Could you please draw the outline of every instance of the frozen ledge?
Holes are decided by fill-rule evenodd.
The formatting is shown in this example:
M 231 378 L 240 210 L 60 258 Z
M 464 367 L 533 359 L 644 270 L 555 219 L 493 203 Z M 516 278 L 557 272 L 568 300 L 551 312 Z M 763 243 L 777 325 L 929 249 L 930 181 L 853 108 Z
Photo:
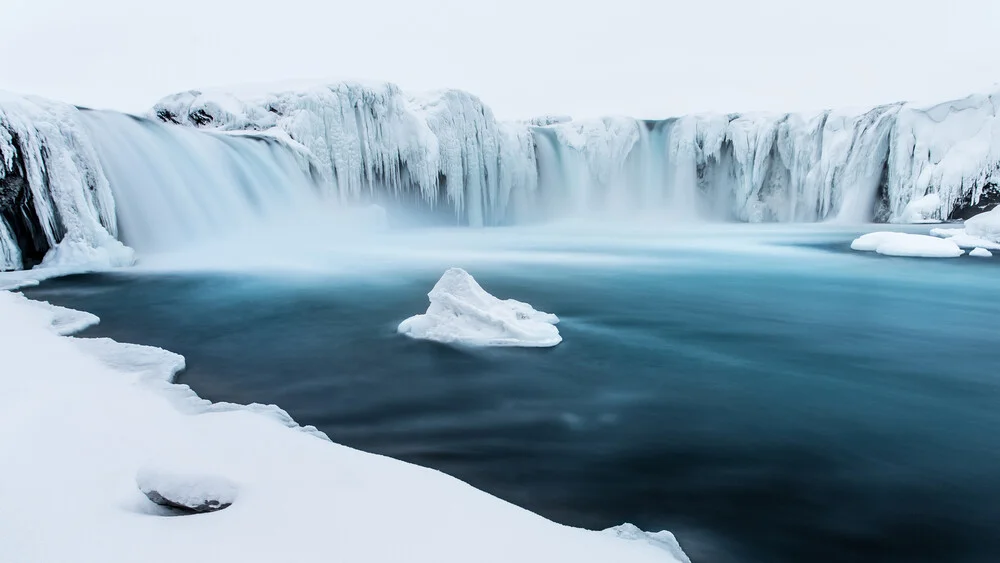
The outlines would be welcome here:
M 865 234 L 854 240 L 851 245 L 852 250 L 874 252 L 879 254 L 891 256 L 937 258 L 948 258 L 961 256 L 964 252 L 958 245 L 949 240 L 927 235 L 883 231 Z
M 501 300 L 486 292 L 469 273 L 460 268 L 449 268 L 428 294 L 430 305 L 425 313 L 408 318 L 399 325 L 398 332 L 413 338 L 431 340 L 444 343 L 477 346 L 551 347 L 560 343 L 562 339 L 555 325 L 559 320 L 556 315 L 539 311 L 527 304 L 511 299 Z
M 5 451 L 4 480 L 18 486 L 0 488 L 0 502 L 18 509 L 0 515 L 6 561 L 73 561 L 96 558 L 106 563 L 173 563 L 179 553 L 194 553 L 205 559 L 248 562 L 333 560 L 372 563 L 414 561 L 498 563 L 563 561 L 577 563 L 684 563 L 688 561 L 669 533 L 647 534 L 629 525 L 599 533 L 563 526 L 505 502 L 439 472 L 344 447 L 286 427 L 295 422 L 277 407 L 221 405 L 199 399 L 189 388 L 167 382 L 181 358 L 170 352 L 101 340 L 81 345 L 82 340 L 58 336 L 57 310 L 9 292 L 0 292 L 0 355 L 8 360 L 0 374 L 5 391 L 0 400 L 0 450 Z M 169 468 L 172 476 L 219 476 L 226 487 L 210 487 L 220 504 L 238 490 L 240 500 L 229 509 L 192 517 L 169 518 L 136 487 L 136 475 L 148 468 Z M 183 493 L 206 484 L 186 477 L 177 484 Z M 42 541 L 38 530 L 61 541 Z M 172 549 L 149 549 L 168 540 Z

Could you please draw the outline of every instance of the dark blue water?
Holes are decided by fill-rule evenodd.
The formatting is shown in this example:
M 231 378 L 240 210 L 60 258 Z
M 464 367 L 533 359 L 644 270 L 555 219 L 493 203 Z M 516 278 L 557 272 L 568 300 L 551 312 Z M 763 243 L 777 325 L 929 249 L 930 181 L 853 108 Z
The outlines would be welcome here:
M 413 269 L 379 277 L 275 277 L 248 275 L 82 275 L 53 280 L 26 292 L 29 296 L 96 313 L 103 323 L 85 334 L 165 347 L 186 356 L 189 369 L 179 378 L 210 400 L 279 403 L 301 423 L 316 425 L 338 442 L 439 469 L 512 502 L 567 524 L 598 529 L 629 521 L 645 529 L 672 529 L 695 562 L 1000 562 L 1000 281 L 1000 262 L 965 258 L 943 262 L 847 254 L 839 243 L 799 256 L 695 255 L 663 250 L 673 261 L 643 266 L 532 265 L 469 268 L 487 290 L 560 314 L 564 343 L 553 349 L 460 349 L 402 338 L 393 332 L 399 320 L 426 309 L 426 294 L 442 270 Z

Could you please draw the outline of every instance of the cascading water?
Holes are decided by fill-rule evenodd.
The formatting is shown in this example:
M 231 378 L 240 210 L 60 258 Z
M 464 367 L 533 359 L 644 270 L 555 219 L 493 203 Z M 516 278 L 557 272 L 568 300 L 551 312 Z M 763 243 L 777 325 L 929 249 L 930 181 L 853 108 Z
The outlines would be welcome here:
M 189 92 L 162 100 L 147 119 L 77 108 L 56 102 L 0 93 L 0 271 L 37 265 L 103 267 L 130 264 L 134 257 L 115 237 L 145 253 L 175 250 L 228 236 L 244 248 L 254 247 L 248 235 L 264 238 L 291 226 L 290 237 L 317 237 L 300 229 L 304 217 L 323 227 L 338 220 L 329 216 L 326 204 L 376 202 L 392 210 L 427 212 L 449 224 L 484 226 L 573 218 L 664 223 L 706 219 L 758 222 L 906 221 L 908 203 L 922 201 L 924 219 L 945 220 L 988 209 L 1000 200 L 1000 121 L 996 94 L 978 95 L 929 107 L 901 103 L 877 107 L 864 113 L 825 111 L 808 114 L 694 115 L 657 121 L 643 121 L 625 117 L 502 123 L 475 96 L 455 91 L 408 97 L 397 86 L 342 83 L 247 97 Z
M 80 116 L 92 139 L 115 198 L 121 240 L 141 253 L 167 251 L 230 234 L 258 228 L 268 218 L 311 212 L 322 200 L 317 186 L 296 160 L 293 150 L 271 139 L 208 133 L 108 111 L 83 111 Z
M 545 208 L 553 215 L 632 220 L 638 217 L 674 223 L 708 218 L 756 222 L 811 222 L 827 220 L 856 223 L 874 220 L 877 193 L 884 188 L 893 121 L 899 106 L 885 106 L 861 115 L 832 115 L 828 111 L 808 119 L 798 116 L 696 116 L 645 122 L 621 118 L 579 123 L 573 122 L 533 128 L 539 171 L 539 188 Z

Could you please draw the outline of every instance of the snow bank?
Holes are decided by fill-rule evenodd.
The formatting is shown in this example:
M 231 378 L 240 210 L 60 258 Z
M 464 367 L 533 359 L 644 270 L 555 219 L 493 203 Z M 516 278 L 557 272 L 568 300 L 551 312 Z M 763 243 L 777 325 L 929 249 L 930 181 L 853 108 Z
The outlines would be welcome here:
M 969 256 L 974 257 L 980 257 L 989 258 L 994 255 L 988 250 L 980 247 L 976 248 L 969 252 Z
M 948 241 L 962 248 L 971 248 L 981 251 L 975 256 L 985 256 L 984 252 L 988 253 L 989 250 L 1000 250 L 1000 206 L 991 211 L 979 214 L 967 220 L 962 228 L 935 228 L 930 231 L 931 235 L 944 238 Z
M 18 508 L 0 513 L 4 561 L 175 562 L 179 554 L 196 554 L 195 559 L 250 562 L 331 560 L 371 563 L 410 561 L 505 563 L 512 561 L 540 561 L 645 563 L 686 561 L 682 553 L 650 540 L 667 536 L 591 532 L 562 526 L 484 493 L 438 472 L 340 446 L 289 428 L 251 410 L 238 408 L 194 414 L 179 411 L 169 389 L 187 394 L 186 388 L 112 369 L 80 349 L 73 340 L 52 333 L 50 313 L 15 294 L 0 291 L 0 355 L 6 362 L 0 373 L 0 429 L 0 450 L 4 451 L 3 479 L 17 487 L 0 487 L 0 505 Z M 137 473 L 148 466 L 161 471 L 165 459 L 173 474 L 222 476 L 238 488 L 238 500 L 231 508 L 204 516 L 164 517 L 136 486 Z M 169 538 L 170 549 L 156 549 Z
M 1000 206 L 990 211 L 976 215 L 966 220 L 964 226 L 965 230 L 968 235 L 988 240 L 995 243 L 1000 243 Z
M 633 541 L 647 542 L 668 552 L 678 561 L 682 563 L 692 563 L 680 547 L 674 535 L 668 531 L 662 531 L 654 533 L 644 532 L 636 526 L 628 523 L 626 523 L 604 531 L 605 533 L 613 535 L 616 537 Z
M 398 327 L 399 332 L 413 338 L 476 346 L 552 347 L 560 343 L 562 339 L 555 325 L 559 318 L 549 313 L 537 311 L 528 304 L 513 300 L 501 300 L 486 292 L 469 273 L 459 268 L 449 268 L 429 293 L 430 305 L 426 313 L 405 319 Z
M 931 236 L 896 232 L 875 232 L 860 236 L 852 242 L 851 248 L 860 251 L 873 251 L 879 254 L 894 256 L 941 258 L 961 256 L 964 252 L 952 241 Z
M 185 369 L 186 363 L 184 356 L 156 347 L 118 342 L 108 338 L 72 338 L 77 347 L 109 368 L 119 372 L 171 383 L 177 374 Z

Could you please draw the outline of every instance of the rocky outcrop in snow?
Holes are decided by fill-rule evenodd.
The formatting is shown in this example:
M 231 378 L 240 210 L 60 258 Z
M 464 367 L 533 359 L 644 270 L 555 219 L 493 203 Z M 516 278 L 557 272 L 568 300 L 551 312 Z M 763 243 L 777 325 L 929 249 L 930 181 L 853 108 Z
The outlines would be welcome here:
M 152 502 L 159 505 L 192 513 L 214 512 L 231 506 L 235 500 L 238 492 L 238 487 L 228 479 L 212 475 L 182 474 L 166 472 L 149 468 L 144 468 L 139 471 L 136 479 L 139 489 Z

